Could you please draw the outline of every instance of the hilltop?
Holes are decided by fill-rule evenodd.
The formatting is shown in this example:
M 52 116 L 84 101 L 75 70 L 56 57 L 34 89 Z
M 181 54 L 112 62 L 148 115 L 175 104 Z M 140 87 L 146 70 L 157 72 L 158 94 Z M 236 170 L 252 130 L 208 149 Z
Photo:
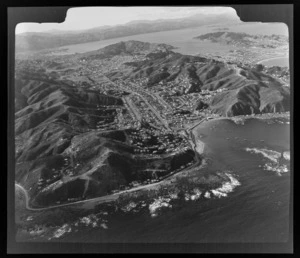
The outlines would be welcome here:
M 158 44 L 131 40 L 131 41 L 120 42 L 115 44 L 113 44 L 97 50 L 81 54 L 82 60 L 90 59 L 103 59 L 108 58 L 119 55 L 136 55 L 141 53 L 141 52 L 145 53 L 146 52 L 150 53 L 153 52 L 165 52 L 169 50 L 174 49 L 174 47 L 166 44 Z

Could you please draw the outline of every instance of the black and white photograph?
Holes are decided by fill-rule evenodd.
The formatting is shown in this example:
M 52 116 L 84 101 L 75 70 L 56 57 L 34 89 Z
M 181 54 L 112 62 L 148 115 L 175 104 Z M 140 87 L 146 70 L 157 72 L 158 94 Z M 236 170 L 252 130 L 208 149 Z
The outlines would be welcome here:
M 9 87 L 13 88 L 14 158 L 14 169 L 10 171 L 14 187 L 14 216 L 9 218 L 15 224 L 14 239 L 17 244 L 50 243 L 111 244 L 115 243 L 150 244 L 204 244 L 221 243 L 262 244 L 291 242 L 291 186 L 291 116 L 292 108 L 291 69 L 291 31 L 285 22 L 243 21 L 235 8 L 224 6 L 200 6 L 85 6 L 68 8 L 64 22 L 20 22 L 15 27 L 13 84 Z

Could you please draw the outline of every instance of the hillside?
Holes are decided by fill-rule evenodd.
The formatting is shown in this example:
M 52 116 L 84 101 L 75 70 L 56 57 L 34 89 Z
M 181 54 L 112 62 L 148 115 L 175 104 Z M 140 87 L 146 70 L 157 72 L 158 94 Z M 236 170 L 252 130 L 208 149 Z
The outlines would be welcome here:
M 231 116 L 290 111 L 290 88 L 285 86 L 279 77 L 288 75 L 288 70 L 277 67 L 265 69 L 261 67 L 239 66 L 197 56 L 190 56 L 172 52 L 172 47 L 162 44 L 152 44 L 136 41 L 129 41 L 115 44 L 96 51 L 65 57 L 44 57 L 36 56 L 32 59 L 16 60 L 15 89 L 15 117 L 16 181 L 29 191 L 32 206 L 46 206 L 110 194 L 121 189 L 128 189 L 137 184 L 146 184 L 177 172 L 187 167 L 197 165 L 201 160 L 186 137 L 178 133 L 179 129 L 208 115 Z
M 139 130 L 133 129 L 119 128 L 120 111 L 126 112 L 123 98 L 101 93 L 97 90 L 74 86 L 59 79 L 50 80 L 46 72 L 49 67 L 60 67 L 59 63 L 47 60 L 43 69 L 35 70 L 34 65 L 27 69 L 28 62 L 18 64 L 15 83 L 15 96 L 16 110 L 15 117 L 16 181 L 28 190 L 31 198 L 31 206 L 46 206 L 110 194 L 113 191 L 131 187 L 133 182 L 151 182 L 169 174 L 182 166 L 194 161 L 194 152 L 188 148 L 175 152 L 167 152 L 166 148 L 158 147 L 160 140 L 152 132 L 151 126 L 145 122 Z M 151 139 L 147 144 L 150 152 L 161 153 L 159 158 L 155 155 L 139 155 L 139 148 L 134 141 L 139 134 L 143 137 L 144 133 Z M 138 51 L 142 49 L 152 49 L 153 45 L 136 43 L 136 44 L 121 44 L 122 52 L 125 48 L 126 53 Z M 181 137 L 166 132 L 159 137 L 177 139 L 178 144 L 184 141 Z M 106 54 L 119 54 L 120 51 L 114 52 L 115 46 L 104 50 Z
M 98 50 L 85 53 L 79 55 L 77 55 L 82 57 L 80 58 L 85 60 L 98 59 L 103 59 L 108 58 L 119 55 L 136 55 L 146 51 L 150 53 L 157 52 L 157 51 L 161 52 L 161 51 L 165 52 L 169 50 L 174 49 L 174 47 L 169 45 L 163 44 L 158 44 L 145 42 L 135 41 L 127 41 L 125 42 L 121 41 L 121 42 L 107 46 Z
M 152 87 L 159 84 L 164 89 L 164 84 L 169 83 L 173 84 L 172 90 L 178 95 L 183 95 L 191 93 L 200 92 L 205 90 L 212 91 L 225 91 L 218 93 L 212 97 L 210 102 L 208 103 L 213 113 L 215 113 L 226 116 L 233 116 L 241 114 L 245 114 L 271 112 L 283 112 L 289 110 L 289 99 L 290 93 L 289 88 L 283 86 L 282 82 L 271 74 L 278 74 L 286 72 L 286 68 L 274 68 L 263 71 L 259 71 L 254 67 L 240 67 L 233 64 L 229 64 L 200 57 L 183 55 L 169 51 L 158 51 L 147 55 L 145 60 L 125 63 L 128 66 L 132 67 L 132 70 L 124 70 L 117 73 L 110 73 L 106 75 L 112 80 L 129 79 L 147 79 L 146 87 Z M 185 83 L 181 83 L 184 78 Z
M 152 179 L 153 174 L 138 173 L 138 171 L 157 166 L 156 161 L 145 161 L 141 158 L 134 157 L 134 149 L 130 144 L 128 139 L 130 131 L 118 130 L 113 126 L 116 113 L 116 106 L 123 107 L 122 99 L 101 95 L 96 92 L 79 89 L 59 83 L 55 84 L 32 80 L 21 80 L 16 81 L 16 89 L 19 89 L 26 100 L 15 115 L 16 153 L 16 181 L 22 184 L 29 192 L 32 198 L 32 205 L 46 206 L 58 202 L 64 202 L 71 198 L 85 198 L 104 195 L 121 186 L 127 186 L 131 181 Z M 174 170 L 177 165 L 172 161 L 181 159 L 191 161 L 190 154 L 183 154 L 164 157 L 162 166 Z M 101 130 L 99 125 L 104 123 L 105 127 Z
M 272 48 L 276 48 L 282 46 L 288 45 L 288 37 L 281 35 L 252 35 L 245 33 L 237 32 L 221 31 L 210 33 L 201 35 L 194 38 L 201 40 L 208 40 L 212 42 L 243 47 L 251 47 Z

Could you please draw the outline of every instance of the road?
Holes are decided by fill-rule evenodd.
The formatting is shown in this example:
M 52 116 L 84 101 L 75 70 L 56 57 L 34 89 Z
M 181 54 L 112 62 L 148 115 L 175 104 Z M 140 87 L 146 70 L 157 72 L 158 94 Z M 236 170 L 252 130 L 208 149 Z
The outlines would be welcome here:
M 166 129 L 170 130 L 170 129 L 167 122 L 163 119 L 162 118 L 149 102 L 141 95 L 137 93 L 134 93 L 137 95 L 141 97 L 148 106 L 151 111 L 153 112 L 156 117 Z
M 34 211 L 43 211 L 52 209 L 56 208 L 60 208 L 78 204 L 81 204 L 89 202 L 89 203 L 93 202 L 97 202 L 97 204 L 114 201 L 118 199 L 118 197 L 122 194 L 136 191 L 153 187 L 154 186 L 158 185 L 163 181 L 161 181 L 156 183 L 145 185 L 144 185 L 127 190 L 122 191 L 111 195 L 108 195 L 100 197 L 93 198 L 91 199 L 78 201 L 69 203 L 56 205 L 48 207 L 40 208 L 33 208 L 29 206 L 29 201 L 30 199 L 27 190 L 19 184 L 15 183 L 15 186 L 21 190 L 24 193 L 25 197 L 25 206 L 27 210 Z
M 134 102 L 133 104 L 132 101 L 129 96 L 124 97 L 123 99 L 127 104 L 130 109 L 130 110 L 133 114 L 136 119 L 136 120 L 140 121 L 142 120 L 141 116 L 136 110 L 134 106 Z
M 27 210 L 34 211 L 43 211 L 52 209 L 56 208 L 60 208 L 78 204 L 82 204 L 86 203 L 97 202 L 97 204 L 114 201 L 118 199 L 121 194 L 133 192 L 141 190 L 144 190 L 148 188 L 151 188 L 160 184 L 166 179 L 174 174 L 175 173 L 171 173 L 163 178 L 162 179 L 161 181 L 155 183 L 144 185 L 139 186 L 134 188 L 109 195 L 94 198 L 90 199 L 73 202 L 69 203 L 56 205 L 48 207 L 40 208 L 33 208 L 29 206 L 29 201 L 30 199 L 28 193 L 26 189 L 20 185 L 16 183 L 15 184 L 16 187 L 22 190 L 25 196 L 25 206 Z M 180 172 L 179 170 L 177 173 Z
M 166 179 L 175 174 L 181 172 L 179 171 L 175 172 L 177 173 L 172 173 L 164 177 L 161 181 L 151 184 L 144 185 L 140 186 L 134 188 L 109 195 L 93 198 L 91 199 L 78 201 L 69 203 L 56 205 L 48 207 L 40 208 L 34 208 L 30 207 L 29 202 L 30 199 L 27 190 L 19 184 L 15 183 L 15 187 L 19 188 L 24 194 L 25 196 L 25 206 L 27 210 L 34 211 L 43 211 L 52 209 L 56 208 L 60 208 L 74 205 L 79 204 L 89 203 L 93 202 L 97 202 L 97 204 L 114 201 L 118 199 L 121 194 L 133 192 L 141 190 L 144 190 L 148 188 L 151 188 L 160 184 L 166 180 Z M 200 154 L 203 154 L 197 152 L 197 141 L 196 143 L 194 137 L 191 138 L 191 139 L 193 143 L 193 148 L 196 153 L 196 164 L 193 164 L 191 167 L 182 169 L 181 171 L 185 170 L 200 164 Z M 194 126 L 186 130 L 187 134 L 188 135 L 192 135 L 192 129 L 194 128 L 204 121 L 206 120 L 204 119 L 198 123 Z
M 25 196 L 25 206 L 27 210 L 34 211 L 43 211 L 52 209 L 57 208 L 65 207 L 68 206 L 82 203 L 90 201 L 89 202 L 97 201 L 101 203 L 108 202 L 112 201 L 117 199 L 116 196 L 107 196 L 94 198 L 92 199 L 79 201 L 70 203 L 57 205 L 43 208 L 33 208 L 29 206 L 29 198 L 27 190 L 25 189 L 20 185 L 16 183 L 15 182 L 15 186 L 23 191 L 23 192 Z
M 126 86 L 125 90 L 130 92 L 130 93 L 138 95 L 139 97 L 143 99 L 143 100 L 147 105 L 149 109 L 153 112 L 156 117 L 166 129 L 170 130 L 168 123 L 164 120 L 154 108 L 147 100 L 146 98 L 139 93 L 135 91 L 133 91 L 127 87 Z M 105 75 L 103 73 L 103 77 L 108 81 L 116 87 L 119 88 L 121 87 L 118 85 Z M 149 94 L 144 91 L 140 90 L 142 92 L 145 94 L 149 95 L 150 97 L 154 97 L 153 96 Z M 138 87 L 137 85 L 131 82 L 130 82 L 134 87 Z M 134 112 L 135 116 L 136 114 L 137 113 L 132 110 Z M 131 105 L 130 107 L 134 109 Z M 129 105 L 128 101 L 127 99 L 127 102 Z
M 43 211 L 52 209 L 65 207 L 73 205 L 86 203 L 97 202 L 98 204 L 117 200 L 120 195 L 126 193 L 142 190 L 153 187 L 162 183 L 166 179 L 176 173 L 171 173 L 163 178 L 162 180 L 156 183 L 141 186 L 133 188 L 129 190 L 125 190 L 114 194 L 100 197 L 93 198 L 91 199 L 78 201 L 70 203 L 56 205 L 48 207 L 40 208 L 33 208 L 29 206 L 29 201 L 30 199 L 27 190 L 20 185 L 16 183 L 15 186 L 23 191 L 25 195 L 25 206 L 27 210 L 34 211 Z M 191 166 L 192 167 L 201 164 L 200 154 L 203 154 L 197 152 L 198 148 L 197 147 L 197 143 L 193 136 L 192 129 L 198 125 L 206 119 L 203 119 L 198 123 L 194 126 L 186 130 L 187 135 L 191 138 L 188 140 L 193 142 L 192 147 L 196 154 L 196 163 Z M 159 121 L 167 128 L 169 128 L 168 123 L 163 119 L 162 119 L 158 113 L 143 96 L 135 92 L 131 91 L 134 94 L 136 94 L 142 98 L 151 110 L 156 116 Z M 110 82 L 117 86 L 118 86 L 107 77 L 105 76 Z M 137 115 L 133 110 L 135 109 L 131 107 L 133 112 Z M 129 106 L 131 104 L 126 101 Z M 181 171 L 175 172 L 177 173 Z M 187 168 L 183 169 L 184 170 Z

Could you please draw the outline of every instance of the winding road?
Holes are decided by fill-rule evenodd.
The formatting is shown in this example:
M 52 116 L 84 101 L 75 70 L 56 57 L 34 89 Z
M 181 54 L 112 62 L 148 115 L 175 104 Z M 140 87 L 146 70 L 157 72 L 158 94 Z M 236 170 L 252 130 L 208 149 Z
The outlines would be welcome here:
M 174 172 L 176 173 L 171 173 L 163 178 L 158 182 L 151 184 L 144 185 L 140 186 L 134 188 L 109 195 L 94 198 L 90 199 L 73 202 L 46 207 L 40 208 L 36 208 L 30 207 L 29 203 L 30 199 L 27 191 L 24 187 L 17 183 L 15 183 L 15 187 L 20 189 L 24 193 L 25 197 L 25 206 L 27 210 L 34 211 L 43 211 L 52 209 L 65 207 L 78 204 L 97 202 L 97 204 L 114 201 L 118 199 L 121 194 L 142 190 L 156 186 L 160 184 L 164 181 L 171 176 L 187 169 L 191 169 L 191 168 L 201 164 L 200 154 L 202 154 L 204 145 L 202 142 L 200 147 L 198 145 L 193 134 L 193 129 L 201 123 L 207 119 L 203 119 L 197 123 L 190 128 L 183 130 L 185 131 L 189 141 L 192 142 L 192 148 L 196 154 L 196 163 L 189 167 L 190 168 L 185 168 L 180 171 Z
M 15 187 L 18 188 L 24 193 L 25 197 L 25 206 L 27 210 L 34 211 L 43 211 L 52 209 L 65 207 L 78 204 L 97 202 L 97 204 L 114 201 L 118 199 L 121 194 L 147 189 L 158 185 L 165 181 L 165 180 L 171 176 L 180 172 L 180 171 L 175 172 L 177 173 L 172 173 L 163 178 L 162 179 L 161 181 L 151 184 L 144 185 L 140 186 L 127 190 L 126 190 L 110 195 L 84 200 L 68 203 L 56 205 L 48 207 L 38 208 L 34 208 L 30 207 L 29 202 L 30 199 L 27 190 L 19 184 L 15 183 Z M 196 165 L 199 165 L 200 159 L 200 154 L 203 154 L 197 152 L 197 143 L 194 138 L 191 130 L 205 120 L 202 120 L 190 129 L 187 129 L 192 137 L 193 144 L 193 148 L 197 155 L 196 156 L 197 162 L 190 167 L 182 169 L 181 171 L 188 169 L 190 169 Z
M 97 202 L 97 204 L 114 201 L 117 200 L 120 195 L 126 193 L 137 191 L 143 189 L 149 188 L 157 185 L 161 183 L 162 181 L 155 183 L 141 186 L 126 190 L 110 195 L 84 200 L 68 203 L 56 205 L 48 207 L 38 208 L 33 208 L 29 206 L 29 196 L 27 190 L 19 184 L 15 183 L 15 187 L 19 188 L 24 194 L 25 196 L 25 206 L 27 210 L 34 211 L 42 211 L 69 206 L 73 205 L 86 203 Z

